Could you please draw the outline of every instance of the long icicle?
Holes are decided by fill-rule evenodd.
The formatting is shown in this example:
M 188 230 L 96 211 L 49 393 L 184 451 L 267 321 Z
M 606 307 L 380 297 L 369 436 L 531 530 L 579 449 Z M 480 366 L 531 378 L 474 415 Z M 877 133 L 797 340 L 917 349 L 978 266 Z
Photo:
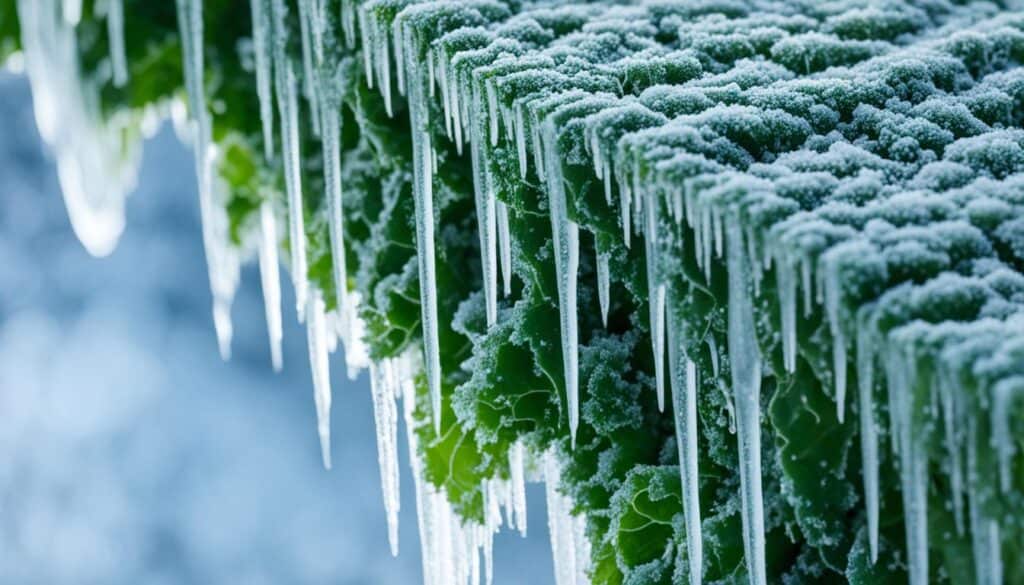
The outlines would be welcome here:
M 657 403 L 660 412 L 664 412 L 665 396 L 665 369 L 664 365 L 665 343 L 665 322 L 666 286 L 661 280 L 659 272 L 658 237 L 658 197 L 655 189 L 650 187 L 644 190 L 644 230 L 646 257 L 646 270 L 649 298 L 648 303 L 649 307 L 650 333 L 654 358 Z M 642 194 L 638 193 L 638 202 Z
M 875 355 L 874 340 L 870 327 L 871 305 L 862 308 L 858 311 L 856 340 L 857 348 L 857 365 L 858 399 L 863 482 L 868 530 L 870 556 L 872 563 L 877 562 L 879 530 L 879 476 L 878 433 L 874 410 L 874 377 Z
M 321 135 L 324 163 L 325 189 L 327 194 L 329 231 L 332 260 L 332 272 L 334 279 L 338 315 L 342 318 L 341 326 L 344 332 L 349 330 L 347 309 L 348 305 L 348 281 L 344 234 L 342 174 L 341 161 L 341 121 L 336 107 L 329 99 L 322 102 L 322 121 Z M 348 344 L 347 334 L 343 340 Z
M 276 221 L 274 215 L 272 203 L 265 199 L 260 206 L 261 232 L 259 250 L 259 265 L 270 347 L 272 364 L 274 371 L 281 371 L 283 364 L 282 344 L 283 336 L 281 305 L 281 299 Z
M 496 199 L 486 156 L 488 124 L 488 119 L 480 89 L 481 83 L 472 75 L 471 90 L 471 106 L 469 126 L 471 158 L 481 256 L 486 315 L 488 326 L 493 325 L 497 319 L 497 248 Z M 495 115 L 492 111 L 491 118 Z
M 561 170 L 561 161 L 557 147 L 557 135 L 553 122 L 545 121 L 542 135 L 546 169 L 550 217 L 552 228 L 552 240 L 556 263 L 556 277 L 558 284 L 560 321 L 563 363 L 568 410 L 568 418 L 571 441 L 574 448 L 579 419 L 578 394 L 578 362 L 577 279 L 579 256 L 579 227 L 568 218 L 566 195 Z
M 728 341 L 731 366 L 734 406 L 736 411 L 739 446 L 742 511 L 745 555 L 750 585 L 766 585 L 765 543 L 761 464 L 760 409 L 761 358 L 756 338 L 752 302 L 748 288 L 749 279 L 747 265 L 748 258 L 744 249 L 741 223 L 738 217 L 730 217 L 726 228 L 728 263 Z
M 376 431 L 378 457 L 381 479 L 381 486 L 388 527 L 388 537 L 392 555 L 398 556 L 398 516 L 400 503 L 398 477 L 396 436 L 397 432 L 397 411 L 394 399 L 400 385 L 395 371 L 396 363 L 389 359 L 376 364 L 371 363 L 370 370 L 371 389 Z
M 325 318 L 325 304 L 320 289 L 313 289 L 308 296 L 307 318 L 307 337 L 314 388 L 314 399 L 317 417 L 317 429 L 320 442 L 323 465 L 327 469 L 331 469 L 330 423 L 331 398 L 331 389 L 329 371 L 327 337 Z
M 274 124 L 273 95 L 272 91 L 273 83 L 272 65 L 273 61 L 272 31 L 266 0 L 250 0 L 253 26 L 253 40 L 255 59 L 257 90 L 263 136 L 264 156 L 269 161 L 274 157 L 274 140 L 273 136 Z
M 678 299 L 671 299 L 668 304 L 669 324 L 668 332 L 669 356 L 671 374 L 670 379 L 681 479 L 683 490 L 683 508 L 686 525 L 686 538 L 688 558 L 689 580 L 691 585 L 702 584 L 703 548 L 699 493 L 697 407 L 697 375 L 696 364 L 685 356 L 682 340 L 677 337 L 683 330 L 682 318 L 678 311 Z
M 410 36 L 405 45 L 411 48 L 405 52 L 406 81 L 409 104 L 409 113 L 413 139 L 413 167 L 414 175 L 413 188 L 416 222 L 417 254 L 419 275 L 425 370 L 431 401 L 434 430 L 440 432 L 442 423 L 441 400 L 441 376 L 435 262 L 432 152 L 426 81 L 417 58 L 418 51 L 410 50 L 413 45 L 411 28 L 403 26 L 401 34 Z M 383 42 L 387 44 L 386 36 Z

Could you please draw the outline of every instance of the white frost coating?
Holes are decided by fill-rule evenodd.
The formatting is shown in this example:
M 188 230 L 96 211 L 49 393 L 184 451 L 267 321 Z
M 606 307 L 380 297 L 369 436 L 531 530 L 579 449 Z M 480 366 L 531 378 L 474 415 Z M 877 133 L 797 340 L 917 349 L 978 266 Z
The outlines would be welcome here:
M 599 302 L 603 326 L 607 327 L 607 320 L 610 303 L 610 273 L 609 268 L 610 254 L 595 251 L 596 263 L 597 283 Z
M 761 357 L 757 344 L 752 302 L 747 286 L 749 282 L 747 263 L 748 258 L 744 248 L 740 218 L 732 216 L 727 220 L 726 237 L 728 272 L 728 339 L 739 446 L 742 511 L 745 555 L 750 585 L 766 585 L 765 542 L 761 463 L 760 418 Z
M 869 328 L 869 319 L 872 310 L 870 305 L 859 310 L 857 318 L 856 355 L 858 387 L 858 399 L 863 486 L 864 490 L 870 554 L 872 563 L 877 562 L 879 530 L 879 473 L 878 432 L 874 409 L 874 376 L 875 354 L 874 339 Z
M 399 477 L 397 445 L 397 416 L 396 395 L 401 391 L 400 370 L 401 365 L 395 360 L 385 360 L 370 366 L 370 374 L 372 398 L 374 413 L 382 492 L 388 527 L 388 537 L 392 555 L 398 556 L 398 516 L 400 509 Z
M 18 0 L 17 7 L 25 71 L 31 83 L 35 118 L 40 135 L 54 154 L 61 188 L 72 228 L 87 251 L 97 257 L 109 255 L 115 247 L 124 228 L 124 201 L 135 185 L 136 169 L 140 151 L 127 120 L 117 116 L 105 121 L 100 119 L 98 88 L 90 83 L 85 83 L 80 74 L 77 42 L 74 27 L 81 15 L 81 0 L 31 0 Z
M 307 318 L 307 336 L 314 390 L 314 399 L 317 417 L 317 429 L 320 442 L 323 464 L 326 469 L 331 469 L 330 427 L 331 391 L 329 371 L 327 335 L 325 320 L 325 304 L 320 289 L 313 289 L 308 296 Z
M 348 311 L 340 308 L 347 308 L 349 304 L 347 296 L 348 284 L 344 237 L 342 178 L 341 157 L 341 123 L 338 111 L 330 101 L 324 101 L 321 111 L 323 119 L 321 135 L 324 165 L 325 188 L 327 197 L 329 230 L 332 259 L 332 271 L 334 279 L 336 298 L 339 314 L 343 320 L 348 318 Z M 343 335 L 347 347 L 350 338 Z M 343 321 L 340 326 L 347 329 L 347 324 Z
M 514 525 L 524 538 L 527 533 L 527 506 L 525 482 L 525 463 L 526 447 L 522 442 L 517 440 L 511 447 L 509 453 L 510 482 L 512 506 L 514 517 Z
M 217 154 L 212 145 L 211 125 L 205 97 L 204 76 L 203 23 L 202 2 L 198 0 L 177 0 L 178 23 L 182 41 L 183 64 L 191 111 L 193 147 L 197 175 L 203 240 L 213 303 L 213 319 L 221 356 L 226 361 L 230 356 L 230 346 L 233 332 L 230 310 L 240 276 L 240 260 L 230 241 L 229 220 L 224 203 L 222 182 L 214 179 L 214 167 Z
M 556 128 L 549 119 L 544 124 L 544 152 L 547 171 L 547 186 L 557 282 L 558 286 L 562 353 L 571 442 L 574 447 L 579 420 L 578 395 L 578 349 L 577 280 L 579 256 L 579 227 L 568 218 L 566 198 L 561 168 L 561 160 L 558 152 Z
M 646 258 L 646 271 L 649 295 L 649 319 L 655 370 L 657 401 L 659 412 L 664 412 L 665 396 L 665 369 L 664 365 L 665 339 L 666 286 L 660 278 L 658 230 L 658 199 L 655 189 L 649 188 L 645 190 L 644 215 L 644 226 Z
M 108 39 L 113 77 L 113 83 L 115 87 L 123 87 L 127 82 L 129 78 L 125 45 L 125 32 L 123 0 L 108 0 L 106 18 L 108 29 Z
M 268 331 L 273 371 L 281 371 L 283 364 L 282 347 L 283 333 L 282 322 L 280 281 L 278 261 L 278 246 L 276 220 L 271 202 L 265 199 L 260 208 L 260 222 L 259 265 Z
M 274 141 L 273 136 L 274 122 L 272 85 L 272 66 L 273 58 L 271 25 L 266 0 L 250 0 L 253 29 L 253 39 L 257 87 L 257 95 L 259 103 L 264 147 L 264 156 L 269 161 L 274 157 Z
M 669 301 L 669 328 L 668 333 L 670 378 L 681 479 L 684 516 L 686 524 L 689 581 L 691 585 L 702 584 L 703 546 L 701 523 L 699 489 L 697 409 L 697 375 L 696 364 L 686 357 L 678 335 L 683 331 L 682 317 L 678 313 L 676 300 Z
M 296 296 L 297 310 L 300 322 L 304 319 L 304 311 L 309 291 L 301 170 L 301 158 L 299 134 L 299 108 L 297 83 L 291 62 L 285 57 L 283 62 L 276 62 L 277 96 L 280 111 L 281 125 L 282 145 L 288 206 L 289 230 L 289 244 L 291 252 L 291 273 Z
M 507 297 L 512 294 L 511 283 L 513 267 L 512 268 L 511 245 L 510 224 L 509 211 L 507 205 L 501 201 L 497 201 L 496 210 L 496 214 L 498 230 L 499 257 L 503 281 L 503 294 Z
M 432 155 L 431 137 L 429 129 L 429 105 L 426 86 L 428 82 L 421 64 L 416 58 L 416 51 L 407 51 L 405 60 L 407 89 L 411 132 L 413 140 L 413 190 L 415 207 L 418 269 L 419 274 L 425 370 L 431 400 L 432 414 L 435 431 L 441 432 L 441 375 L 437 306 L 435 262 Z M 410 27 L 404 27 L 402 35 L 412 35 Z M 383 41 L 386 58 L 387 36 Z M 407 39 L 406 44 L 413 47 L 412 42 Z

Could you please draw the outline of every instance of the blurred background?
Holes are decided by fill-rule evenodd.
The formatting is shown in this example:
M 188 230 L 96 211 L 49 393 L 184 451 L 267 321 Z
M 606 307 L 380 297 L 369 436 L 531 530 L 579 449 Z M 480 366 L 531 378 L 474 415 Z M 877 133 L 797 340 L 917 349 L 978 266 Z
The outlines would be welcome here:
M 285 370 L 277 375 L 271 370 L 258 272 L 249 265 L 233 308 L 235 335 L 231 362 L 220 361 L 213 330 L 191 155 L 166 128 L 147 145 L 137 191 L 127 202 L 128 227 L 112 257 L 92 259 L 75 239 L 66 216 L 53 165 L 36 132 L 27 80 L 0 70 L 0 583 L 13 585 L 116 584 L 415 584 L 421 582 L 421 564 L 411 475 L 401 439 L 402 503 L 399 558 L 390 557 L 379 479 L 370 392 L 366 372 L 353 382 L 346 379 L 341 355 L 332 357 L 334 471 L 321 467 L 304 330 L 295 322 L 290 287 L 284 284 Z M 495 585 L 537 584 L 553 582 L 542 485 L 529 485 L 529 539 L 504 531 L 495 541 Z

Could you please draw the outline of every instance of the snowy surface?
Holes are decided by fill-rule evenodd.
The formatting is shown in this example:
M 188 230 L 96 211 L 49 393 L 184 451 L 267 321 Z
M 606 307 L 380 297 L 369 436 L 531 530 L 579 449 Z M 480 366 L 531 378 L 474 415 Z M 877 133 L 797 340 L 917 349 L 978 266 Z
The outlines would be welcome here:
M 75 239 L 63 208 L 53 165 L 41 146 L 31 114 L 26 81 L 0 73 L 0 246 L 0 537 L 0 584 L 243 583 L 407 584 L 421 580 L 412 486 L 405 450 L 400 448 L 402 482 L 401 557 L 390 557 L 377 464 L 371 396 L 366 373 L 353 383 L 345 379 L 340 355 L 334 354 L 333 472 L 321 468 L 304 331 L 287 311 L 284 323 L 284 372 L 275 375 L 271 369 L 258 273 L 253 265 L 245 270 L 233 313 L 235 326 L 232 362 L 220 362 L 212 323 L 192 157 L 166 130 L 148 144 L 137 192 L 128 200 L 128 225 L 120 246 L 108 259 L 92 259 Z M 526 541 L 505 531 L 495 542 L 495 584 L 548 583 L 553 579 L 541 486 L 529 485 L 530 536 Z M 285 287 L 285 307 L 295 302 Z

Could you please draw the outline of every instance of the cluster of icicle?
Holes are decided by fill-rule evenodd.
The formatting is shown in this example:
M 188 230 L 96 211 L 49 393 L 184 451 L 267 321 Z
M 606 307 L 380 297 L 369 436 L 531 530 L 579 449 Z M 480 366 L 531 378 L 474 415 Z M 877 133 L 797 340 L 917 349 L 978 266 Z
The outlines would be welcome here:
M 382 488 L 391 552 L 397 556 L 399 507 L 398 424 L 401 404 L 415 489 L 425 585 L 492 583 L 493 537 L 504 525 L 527 536 L 526 482 L 530 477 L 547 482 L 548 518 L 558 585 L 585 585 L 590 552 L 584 533 L 585 517 L 572 515 L 572 501 L 556 489 L 560 479 L 555 453 L 544 453 L 536 463 L 522 442 L 515 443 L 508 453 L 509 478 L 485 481 L 484 523 L 466 522 L 455 512 L 445 492 L 426 481 L 416 434 L 414 376 L 423 361 L 411 354 L 372 363 L 363 341 L 364 325 L 358 315 L 359 294 L 348 291 L 344 246 L 339 97 L 333 79 L 321 79 L 312 72 L 323 58 L 321 4 L 315 0 L 300 0 L 304 76 L 302 88 L 285 50 L 287 6 L 284 0 L 251 0 L 257 83 L 267 162 L 276 157 L 274 105 L 276 101 L 281 155 L 285 171 L 291 268 L 298 319 L 305 322 L 323 464 L 330 469 L 330 354 L 342 346 L 350 379 L 369 366 Z M 132 121 L 100 120 L 98 92 L 79 76 L 75 28 L 82 16 L 81 0 L 19 0 L 18 13 L 23 33 L 25 69 L 31 81 L 39 130 L 57 157 L 62 189 L 75 232 L 89 252 L 100 257 L 112 252 L 124 227 L 124 200 L 133 188 L 141 139 L 125 142 Z M 181 139 L 192 142 L 199 188 L 202 231 L 213 300 L 213 320 L 221 357 L 229 360 L 232 334 L 231 309 L 245 255 L 254 250 L 258 259 L 273 369 L 283 368 L 278 212 L 268 196 L 259 209 L 258 230 L 241 251 L 230 241 L 224 183 L 216 174 L 219 153 L 212 139 L 211 120 L 204 88 L 203 1 L 176 0 L 188 103 L 174 102 L 168 111 L 146 111 L 144 138 L 153 135 L 163 117 L 170 116 Z M 327 313 L 323 293 L 308 282 L 302 202 L 299 99 L 308 99 L 315 119 L 311 122 L 323 145 L 325 183 L 328 193 L 330 236 L 337 309 Z M 122 0 L 99 3 L 108 24 L 112 83 L 119 87 L 128 82 Z M 431 384 L 433 412 L 439 412 L 438 347 L 427 342 L 427 361 L 434 364 Z M 417 231 L 423 245 L 433 247 L 430 229 Z M 423 305 L 436 307 L 435 292 L 427 290 Z M 420 267 L 433 283 L 433 260 Z

